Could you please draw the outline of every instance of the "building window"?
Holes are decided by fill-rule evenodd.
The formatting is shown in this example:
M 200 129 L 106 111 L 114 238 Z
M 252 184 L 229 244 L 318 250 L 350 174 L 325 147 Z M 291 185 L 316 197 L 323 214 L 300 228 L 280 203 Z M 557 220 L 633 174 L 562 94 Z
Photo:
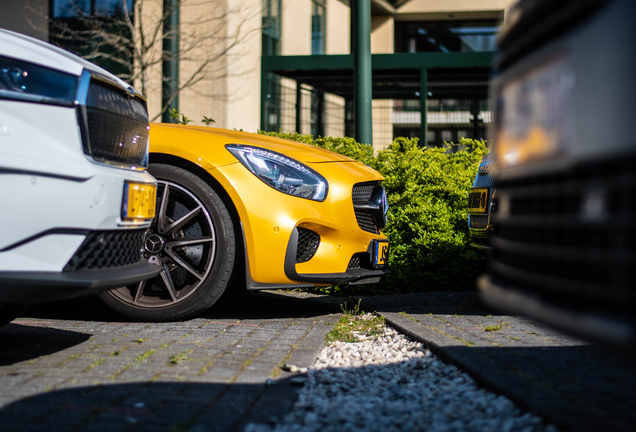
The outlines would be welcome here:
M 131 14 L 133 10 L 133 0 L 52 0 L 52 18 L 56 19 L 61 18 L 74 18 L 80 16 L 94 16 L 106 17 L 119 16 L 124 14 L 125 6 Z
M 312 39 L 311 50 L 312 55 L 318 55 L 325 54 L 325 37 L 326 25 L 325 0 L 312 0 L 312 24 L 311 35 Z
M 395 51 L 412 53 L 421 52 L 483 52 L 496 50 L 496 38 L 499 27 L 496 20 L 481 20 L 479 21 L 435 21 L 413 22 L 396 22 L 395 39 Z
M 132 38 L 131 30 L 128 24 L 129 20 L 134 22 L 133 0 L 51 0 L 49 28 L 49 36 L 52 43 L 89 60 L 125 80 L 132 79 L 134 62 L 130 42 Z
M 262 33 L 262 55 L 280 55 L 281 19 L 280 21 L 281 11 L 281 0 L 263 0 Z

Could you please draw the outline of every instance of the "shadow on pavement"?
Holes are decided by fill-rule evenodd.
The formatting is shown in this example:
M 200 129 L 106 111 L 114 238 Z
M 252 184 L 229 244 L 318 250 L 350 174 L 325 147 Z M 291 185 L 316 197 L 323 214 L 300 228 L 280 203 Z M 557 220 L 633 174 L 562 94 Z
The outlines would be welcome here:
M 500 311 L 494 309 L 482 303 L 478 291 L 455 291 L 451 292 L 426 292 L 371 296 L 363 296 L 361 297 L 373 299 L 376 303 L 377 308 L 376 312 L 391 312 L 396 310 L 403 311 L 407 313 L 412 312 L 451 315 L 502 315 Z
M 271 384 L 164 383 L 160 382 L 104 385 L 91 386 L 48 392 L 25 398 L 11 404 L 0 410 L 1 429 L 6 432 L 39 431 L 55 432 L 64 430 L 111 431 L 168 431 L 183 430 L 226 431 L 239 430 L 248 422 L 275 422 L 288 413 L 297 397 L 298 387 L 293 385 L 287 377 Z
M 0 366 L 5 366 L 32 359 L 58 352 L 80 344 L 89 339 L 91 335 L 76 332 L 44 327 L 37 327 L 12 323 L 0 328 Z
M 542 414 L 565 430 L 580 431 L 636 431 L 636 365 L 614 356 L 609 355 L 597 346 L 589 345 L 566 347 L 478 347 L 458 346 L 446 347 L 438 354 L 445 360 L 454 363 L 487 388 L 507 396 L 522 407 Z
M 347 298 L 335 298 L 324 296 L 316 298 L 304 298 L 273 292 L 260 291 L 235 297 L 223 298 L 209 309 L 198 316 L 198 318 L 216 319 L 220 318 L 229 319 L 266 319 L 311 317 L 340 312 L 339 303 Z M 74 320 L 83 321 L 125 322 L 130 322 L 130 320 L 117 314 L 106 307 L 95 297 L 85 297 L 77 299 L 38 304 L 30 307 L 22 316 L 37 319 Z

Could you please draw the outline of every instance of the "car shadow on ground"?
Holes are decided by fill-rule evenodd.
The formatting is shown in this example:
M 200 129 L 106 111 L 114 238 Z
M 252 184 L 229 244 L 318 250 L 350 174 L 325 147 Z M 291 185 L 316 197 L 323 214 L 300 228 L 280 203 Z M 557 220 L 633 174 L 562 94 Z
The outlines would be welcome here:
M 253 422 L 274 424 L 290 411 L 297 397 L 298 386 L 293 383 L 289 377 L 268 385 L 264 383 L 247 384 L 151 382 L 86 386 L 42 393 L 16 401 L 0 410 L 0 421 L 3 431 L 9 432 L 29 430 L 50 432 L 71 430 L 152 431 L 196 430 L 205 431 L 227 431 L 242 430 L 247 423 Z
M 342 298 L 323 296 L 317 298 L 292 296 L 279 292 L 261 291 L 221 298 L 217 303 L 196 317 L 210 319 L 263 319 L 315 317 L 340 312 L 340 304 L 348 298 Z M 130 322 L 131 320 L 117 314 L 108 308 L 95 297 L 86 297 L 76 299 L 39 304 L 31 306 L 22 316 L 29 318 L 42 319 L 117 322 Z
M 80 344 L 88 340 L 91 335 L 72 331 L 43 327 L 36 327 L 29 324 L 46 324 L 46 322 L 39 321 L 30 323 L 27 321 L 22 320 L 22 324 L 11 323 L 4 326 L 0 329 L 0 366 L 5 366 L 10 365 L 44 356 L 64 350 Z

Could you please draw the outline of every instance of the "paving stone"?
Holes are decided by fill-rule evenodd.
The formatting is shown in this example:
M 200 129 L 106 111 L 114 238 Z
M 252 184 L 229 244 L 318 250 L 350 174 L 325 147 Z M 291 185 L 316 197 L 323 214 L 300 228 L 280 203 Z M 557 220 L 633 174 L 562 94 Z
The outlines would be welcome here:
M 565 430 L 582 431 L 613 430 L 636 431 L 636 363 L 614 356 L 606 350 L 522 318 L 503 315 L 484 306 L 473 291 L 449 294 L 435 293 L 363 297 L 363 305 L 368 310 L 375 310 L 386 318 L 389 324 L 413 338 L 424 342 L 443 359 L 454 363 L 469 373 L 481 384 L 509 397 L 521 406 L 539 413 Z M 502 328 L 487 332 L 486 327 L 496 325 Z M 614 382 L 616 376 L 626 377 Z M 621 397 L 613 398 L 619 392 Z
M 302 299 L 266 293 L 253 296 L 253 302 L 242 303 L 233 313 L 229 308 L 222 313 L 179 323 L 125 323 L 113 321 L 83 321 L 72 317 L 85 311 L 99 309 L 99 303 L 77 308 L 87 299 L 68 302 L 75 305 L 65 312 L 41 309 L 42 319 L 36 316 L 18 320 L 0 329 L 0 345 L 7 348 L 0 355 L 0 425 L 17 425 L 16 430 L 59 431 L 71 424 L 78 431 L 111 431 L 174 430 L 184 425 L 206 425 L 207 429 L 228 430 L 226 426 L 238 425 L 264 390 L 272 370 L 296 348 L 316 356 L 322 346 L 306 347 L 301 342 L 315 325 L 314 321 L 300 316 L 315 308 L 324 309 L 324 304 L 312 303 L 313 295 Z M 278 399 L 281 406 L 291 406 L 295 399 L 292 394 Z M 40 423 L 26 423 L 24 413 L 39 414 Z M 185 358 L 175 365 L 170 358 L 186 352 Z M 252 318 L 246 310 L 258 310 L 259 319 Z M 109 312 L 102 309 L 97 316 L 108 316 Z

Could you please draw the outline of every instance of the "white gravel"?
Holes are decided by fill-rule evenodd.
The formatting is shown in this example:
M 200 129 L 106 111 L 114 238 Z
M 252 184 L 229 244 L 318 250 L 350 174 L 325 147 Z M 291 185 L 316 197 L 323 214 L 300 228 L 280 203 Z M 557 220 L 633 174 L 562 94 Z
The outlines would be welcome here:
M 521 411 L 507 398 L 479 388 L 471 378 L 454 366 L 446 364 L 419 343 L 412 341 L 387 326 L 382 335 L 374 338 L 358 337 L 361 341 L 357 343 L 336 342 L 324 348 L 314 367 L 307 371 L 306 380 L 293 409 L 280 424 L 273 425 L 249 423 L 243 432 L 328 431 L 437 431 L 558 432 L 554 425 L 545 425 L 540 417 Z M 294 372 L 299 370 L 293 366 L 289 366 Z

